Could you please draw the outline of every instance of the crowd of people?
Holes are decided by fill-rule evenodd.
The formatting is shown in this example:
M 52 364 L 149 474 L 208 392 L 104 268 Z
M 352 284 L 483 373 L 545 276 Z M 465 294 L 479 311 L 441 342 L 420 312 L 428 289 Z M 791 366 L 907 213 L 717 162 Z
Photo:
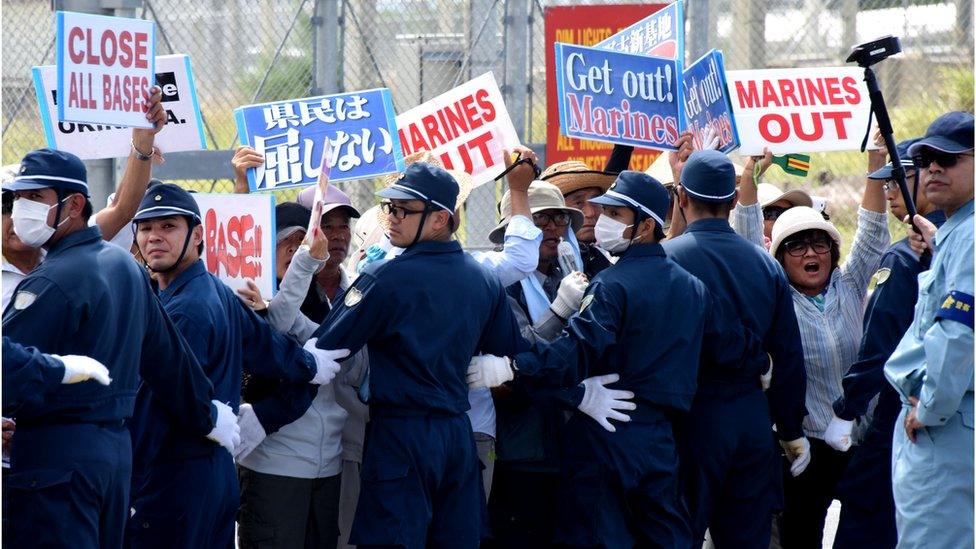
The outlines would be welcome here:
M 334 185 L 319 199 L 313 187 L 275 208 L 277 294 L 265 297 L 254 283 L 234 292 L 204 267 L 202 216 L 191 191 L 150 178 L 155 136 L 166 124 L 158 87 L 144 105 L 153 129 L 132 129 L 132 150 L 121 183 L 105 209 L 93 211 L 84 164 L 70 153 L 44 148 L 28 153 L 3 182 L 3 414 L 4 418 L 3 537 L 11 547 L 543 547 L 786 548 L 821 547 L 827 509 L 836 498 L 842 505 L 834 547 L 960 547 L 973 542 L 973 115 L 952 111 L 933 121 L 924 135 L 898 144 L 911 196 L 901 196 L 898 170 L 881 151 L 869 152 L 855 236 L 842 264 L 842 234 L 803 190 L 784 191 L 760 181 L 773 156 L 749 157 L 741 167 L 716 150 L 694 150 L 690 133 L 646 173 L 627 169 L 632 149 L 617 145 L 602 171 L 572 160 L 543 167 L 530 149 L 507 151 L 499 223 L 486 235 L 497 249 L 468 253 L 455 238 L 472 181 L 425 151 L 408 156 L 405 171 L 386 177 L 376 206 L 362 212 Z M 265 162 L 255 150 L 242 146 L 233 157 L 236 192 L 247 192 L 246 171 Z M 908 235 L 890 246 L 889 213 Z M 919 215 L 907 217 L 909 198 Z

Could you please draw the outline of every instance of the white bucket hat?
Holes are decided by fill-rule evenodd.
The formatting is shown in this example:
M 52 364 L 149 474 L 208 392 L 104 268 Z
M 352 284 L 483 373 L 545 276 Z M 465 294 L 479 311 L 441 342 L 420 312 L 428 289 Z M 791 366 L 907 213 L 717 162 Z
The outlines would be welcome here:
M 842 242 L 840 233 L 833 224 L 823 219 L 822 215 L 811 207 L 803 206 L 796 206 L 785 211 L 775 222 L 772 229 L 770 252 L 775 256 L 780 245 L 790 236 L 806 230 L 821 230 L 827 232 L 839 248 Z
M 767 183 L 760 183 L 758 187 L 758 200 L 763 208 L 780 200 L 785 200 L 789 202 L 794 206 L 802 206 L 813 207 L 813 202 L 809 194 L 801 190 L 796 189 L 785 192 L 775 185 Z

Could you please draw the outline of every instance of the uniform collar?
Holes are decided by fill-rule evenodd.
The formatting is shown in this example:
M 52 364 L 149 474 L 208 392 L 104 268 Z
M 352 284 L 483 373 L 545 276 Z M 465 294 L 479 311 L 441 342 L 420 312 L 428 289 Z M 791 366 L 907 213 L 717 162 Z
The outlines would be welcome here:
M 458 252 L 463 251 L 460 244 L 457 240 L 453 240 L 447 241 L 422 241 L 415 244 L 406 249 L 400 256 L 404 256 L 427 253 L 443 253 Z
M 684 232 L 714 231 L 723 232 L 734 232 L 727 220 L 718 218 L 707 218 L 703 219 L 697 220 L 687 226 Z
M 177 276 L 167 288 L 159 293 L 160 301 L 165 304 L 168 300 L 173 298 L 177 293 L 193 279 L 207 273 L 206 269 L 202 260 L 197 260 L 185 270 Z
M 667 255 L 660 243 L 644 243 L 642 244 L 633 244 L 620 256 L 621 260 L 641 257 L 664 256 Z
M 64 236 L 48 249 L 48 254 L 54 255 L 74 246 L 84 244 L 102 239 L 102 234 L 100 228 L 96 225 L 84 228 Z
M 945 223 L 946 219 L 945 213 L 941 210 L 935 210 L 924 216 L 924 217 L 930 221 L 938 227 L 940 227 Z
M 941 245 L 952 231 L 958 226 L 965 222 L 969 223 L 973 223 L 974 207 L 974 202 L 971 200 L 957 211 L 950 217 L 945 222 L 939 229 L 936 234 L 936 246 Z

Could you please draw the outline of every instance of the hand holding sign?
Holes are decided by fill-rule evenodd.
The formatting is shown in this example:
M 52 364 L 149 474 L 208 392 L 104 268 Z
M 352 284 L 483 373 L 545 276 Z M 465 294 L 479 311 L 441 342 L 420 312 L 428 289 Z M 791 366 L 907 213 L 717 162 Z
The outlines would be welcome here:
M 680 182 L 680 175 L 686 161 L 694 150 L 693 143 L 693 136 L 691 132 L 687 130 L 682 132 L 674 144 L 677 150 L 668 152 L 668 158 L 673 177 L 673 180 L 676 184 Z
M 160 132 L 167 122 L 167 113 L 162 104 L 162 89 L 158 86 L 152 86 L 148 91 L 145 101 L 146 119 L 153 124 L 153 128 L 132 128 L 132 145 L 140 154 L 152 156 L 155 163 L 162 163 L 163 159 L 154 145 L 155 141 L 155 135 Z
M 249 190 L 247 175 L 247 170 L 253 168 L 257 168 L 264 165 L 265 161 L 265 157 L 249 146 L 240 146 L 236 151 L 231 161 L 232 166 L 235 174 L 235 192 L 241 194 L 247 194 Z

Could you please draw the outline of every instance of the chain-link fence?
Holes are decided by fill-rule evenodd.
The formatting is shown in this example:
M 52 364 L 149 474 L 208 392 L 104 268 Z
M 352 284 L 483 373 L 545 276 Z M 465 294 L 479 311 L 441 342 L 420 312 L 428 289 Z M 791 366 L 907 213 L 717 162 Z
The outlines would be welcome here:
M 545 8 L 555 5 L 612 3 L 606 0 L 587 2 L 526 0 L 285 0 L 257 2 L 242 0 L 145 0 L 123 14 L 156 20 L 158 53 L 186 53 L 192 59 L 209 148 L 228 151 L 238 144 L 232 108 L 254 102 L 302 97 L 314 93 L 388 87 L 400 113 L 486 71 L 494 72 L 522 141 L 542 150 L 548 121 L 544 79 L 554 76 L 545 63 Z M 724 51 L 727 69 L 841 65 L 851 45 L 889 33 L 902 37 L 903 54 L 876 67 L 899 140 L 921 134 L 928 123 L 943 111 L 973 109 L 972 0 L 690 0 L 687 4 L 687 63 L 714 46 Z M 26 151 L 45 145 L 29 67 L 54 62 L 53 15 L 50 2 L 42 0 L 2 0 L 2 162 L 15 163 Z M 866 162 L 863 155 L 854 152 L 814 154 L 810 176 L 804 180 L 773 171 L 767 179 L 785 187 L 802 187 L 829 200 L 829 213 L 851 242 Z M 494 204 L 500 190 L 484 187 L 471 196 L 463 239 L 471 246 L 483 246 L 495 218 Z M 371 205 L 374 182 L 353 182 L 342 185 L 360 208 Z M 231 192 L 230 167 L 207 180 L 185 182 L 198 189 Z

